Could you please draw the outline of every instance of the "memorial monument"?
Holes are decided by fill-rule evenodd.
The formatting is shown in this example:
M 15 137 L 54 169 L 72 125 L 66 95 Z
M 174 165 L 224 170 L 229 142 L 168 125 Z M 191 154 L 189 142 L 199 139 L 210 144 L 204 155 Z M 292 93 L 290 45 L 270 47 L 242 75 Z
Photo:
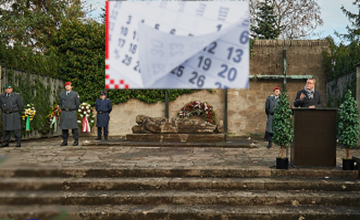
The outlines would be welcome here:
M 126 141 L 145 141 L 168 142 L 216 142 L 225 141 L 225 133 L 220 133 L 222 126 L 222 120 L 216 125 L 203 121 L 195 120 L 187 118 L 169 117 L 171 118 L 161 117 L 153 117 L 142 115 L 138 115 L 136 118 L 136 125 L 132 128 L 133 134 L 126 135 Z

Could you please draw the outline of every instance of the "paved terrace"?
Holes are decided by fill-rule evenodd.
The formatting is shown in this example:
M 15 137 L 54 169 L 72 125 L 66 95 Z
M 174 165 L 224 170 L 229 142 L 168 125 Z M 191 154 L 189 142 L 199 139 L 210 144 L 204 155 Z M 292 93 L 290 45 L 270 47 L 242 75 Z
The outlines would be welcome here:
M 95 141 L 89 138 L 84 137 L 80 139 L 80 146 L 72 147 L 73 139 L 70 139 L 69 146 L 61 147 L 62 138 L 48 138 L 35 140 L 23 141 L 21 148 L 16 148 L 14 142 L 10 143 L 10 147 L 4 148 L 0 148 L 0 168 L 32 168 L 36 167 L 79 168 L 126 168 L 130 169 L 135 168 L 185 168 L 189 169 L 206 168 L 246 168 L 266 170 L 275 165 L 274 161 L 280 154 L 280 147 L 274 145 L 269 149 L 266 148 L 267 142 L 260 140 L 255 140 L 256 147 L 244 148 L 251 143 L 246 139 L 231 139 L 219 147 L 211 147 L 207 146 L 199 147 L 188 147 L 184 146 L 170 147 L 163 146 L 159 147 L 149 147 L 146 143 L 135 146 L 127 146 L 123 141 L 121 146 L 114 144 L 122 139 L 108 139 L 109 146 L 103 146 L 106 141 Z M 337 165 L 335 169 L 341 169 L 342 159 L 346 154 L 346 149 L 337 146 Z M 360 157 L 360 149 L 351 150 L 351 156 Z M 241 148 L 234 148 L 235 145 L 242 146 Z M 91 143 L 84 143 L 87 139 Z

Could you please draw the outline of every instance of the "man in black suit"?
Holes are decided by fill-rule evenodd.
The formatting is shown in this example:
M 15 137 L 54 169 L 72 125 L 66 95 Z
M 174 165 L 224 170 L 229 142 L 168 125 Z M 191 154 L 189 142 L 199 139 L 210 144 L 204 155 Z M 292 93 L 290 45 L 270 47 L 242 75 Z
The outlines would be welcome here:
M 306 85 L 305 84 L 304 89 L 298 92 L 295 100 L 294 105 L 296 107 L 318 108 L 322 108 L 324 107 L 322 99 L 322 95 L 320 91 L 315 90 L 315 86 L 316 80 L 312 78 L 307 80 Z

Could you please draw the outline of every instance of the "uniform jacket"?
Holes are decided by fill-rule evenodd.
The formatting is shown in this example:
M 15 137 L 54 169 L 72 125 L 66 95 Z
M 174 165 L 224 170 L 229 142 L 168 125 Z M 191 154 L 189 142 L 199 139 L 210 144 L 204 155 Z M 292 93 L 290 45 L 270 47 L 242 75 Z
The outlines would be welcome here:
M 274 109 L 279 99 L 277 98 L 273 95 L 272 95 L 268 97 L 265 104 L 265 112 L 268 117 L 267 122 L 266 128 L 266 132 L 273 133 L 272 128 L 272 124 L 274 112 Z
M 295 107 L 308 107 L 314 105 L 315 105 L 316 108 L 322 108 L 324 107 L 322 99 L 322 93 L 316 90 L 315 91 L 312 99 L 309 98 L 306 91 L 304 90 L 302 90 L 297 93 L 297 95 L 294 104 Z M 305 94 L 306 95 L 303 100 L 304 101 L 300 101 L 300 97 L 301 93 Z
M 20 119 L 23 108 L 23 102 L 21 97 L 20 94 L 12 92 L 9 97 L 6 97 L 6 93 L 0 95 L 0 104 L 2 112 L 2 114 L 3 130 L 7 130 L 8 131 L 13 130 L 17 130 L 21 129 L 21 119 Z M 10 113 L 5 113 L 7 112 L 12 112 Z
M 111 101 L 107 98 L 103 100 L 99 99 L 96 100 L 96 110 L 98 114 L 97 115 L 97 122 L 96 127 L 107 127 L 110 119 L 109 115 L 112 110 L 112 106 Z
M 77 92 L 73 91 L 70 92 L 69 95 L 66 95 L 66 91 L 64 91 L 60 93 L 60 105 L 62 109 L 61 116 L 60 128 L 63 130 L 72 129 L 78 129 L 77 118 L 77 111 L 80 105 L 80 100 L 79 96 Z M 68 109 L 68 111 L 65 110 Z

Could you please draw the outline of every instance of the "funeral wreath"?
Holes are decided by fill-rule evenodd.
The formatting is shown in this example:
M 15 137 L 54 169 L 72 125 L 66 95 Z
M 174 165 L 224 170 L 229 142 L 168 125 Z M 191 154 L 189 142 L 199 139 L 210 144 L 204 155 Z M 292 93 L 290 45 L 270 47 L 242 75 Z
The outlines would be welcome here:
M 56 131 L 59 118 L 60 118 L 60 114 L 62 110 L 60 109 L 59 105 L 56 105 L 56 104 L 52 106 L 49 114 L 48 115 L 50 125 L 50 129 L 53 125 L 54 127 L 54 132 Z
M 25 120 L 26 126 L 26 131 L 30 131 L 31 130 L 30 125 L 30 123 L 33 119 L 36 113 L 36 108 L 35 110 L 34 104 L 30 103 L 32 104 L 27 104 L 23 111 L 22 115 L 22 119 Z
M 91 107 L 91 105 L 85 102 L 79 106 L 79 108 L 77 114 L 77 122 L 82 131 L 83 132 L 91 133 L 91 129 L 95 124 L 95 116 Z
M 184 106 L 179 112 L 178 115 L 181 118 L 188 118 L 191 116 L 196 115 L 204 117 L 205 122 L 213 124 L 215 124 L 217 120 L 212 106 L 210 106 L 207 102 L 193 101 Z

